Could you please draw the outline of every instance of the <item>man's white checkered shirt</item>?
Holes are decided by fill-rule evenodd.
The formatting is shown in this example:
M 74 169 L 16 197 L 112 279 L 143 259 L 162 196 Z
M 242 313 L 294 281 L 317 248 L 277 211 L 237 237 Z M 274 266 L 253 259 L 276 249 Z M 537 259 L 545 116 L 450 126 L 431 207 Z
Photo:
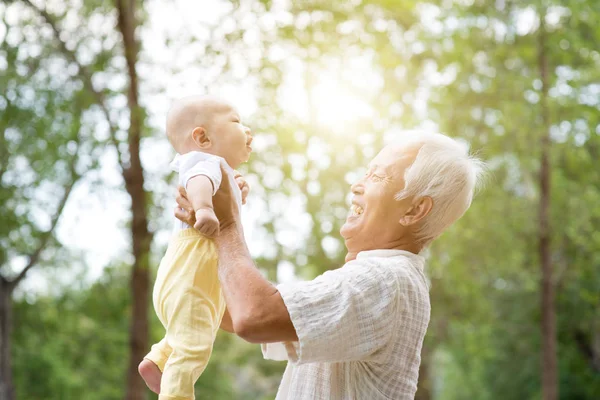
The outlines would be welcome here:
M 262 344 L 263 354 L 266 359 L 289 360 L 275 400 L 412 400 L 416 394 L 421 348 L 430 317 L 429 287 L 424 272 L 424 257 L 400 250 L 374 250 L 359 253 L 356 260 L 348 262 L 341 268 L 327 272 L 311 281 L 282 284 L 278 287 L 299 338 L 297 342 Z

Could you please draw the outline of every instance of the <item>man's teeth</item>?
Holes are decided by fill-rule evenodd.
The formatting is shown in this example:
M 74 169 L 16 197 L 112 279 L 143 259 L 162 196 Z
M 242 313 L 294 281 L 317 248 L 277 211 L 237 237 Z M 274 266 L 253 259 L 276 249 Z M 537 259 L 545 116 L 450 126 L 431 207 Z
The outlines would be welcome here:
M 351 209 L 351 213 L 353 216 L 357 216 L 362 214 L 364 211 L 362 207 L 354 204 L 352 204 Z

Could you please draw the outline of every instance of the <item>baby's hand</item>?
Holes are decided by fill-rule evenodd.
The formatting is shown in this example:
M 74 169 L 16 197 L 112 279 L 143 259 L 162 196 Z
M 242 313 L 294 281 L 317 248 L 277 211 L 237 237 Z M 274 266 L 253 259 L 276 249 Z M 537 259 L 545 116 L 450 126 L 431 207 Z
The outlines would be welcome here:
M 209 237 L 214 237 L 218 236 L 219 232 L 219 222 L 215 214 L 213 209 L 207 208 L 203 209 L 200 209 L 195 212 L 196 221 L 193 227 L 198 230 L 203 234 Z
M 238 171 L 234 170 L 234 177 L 237 184 L 241 192 L 242 200 L 242 204 L 246 204 L 246 199 L 249 192 L 249 186 L 247 182 L 244 178 Z

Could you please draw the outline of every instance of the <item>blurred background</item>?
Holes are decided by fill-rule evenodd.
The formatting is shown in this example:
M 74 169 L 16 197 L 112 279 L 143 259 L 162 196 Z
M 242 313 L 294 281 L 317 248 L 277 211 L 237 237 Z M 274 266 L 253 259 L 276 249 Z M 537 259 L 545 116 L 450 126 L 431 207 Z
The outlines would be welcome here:
M 174 182 L 168 164 L 174 155 L 163 130 L 170 101 L 185 95 L 211 93 L 232 101 L 254 133 L 254 155 L 242 169 L 252 188 L 244 214 L 245 233 L 257 265 L 272 282 L 312 278 L 343 263 L 345 252 L 338 231 L 349 210 L 349 187 L 383 145 L 415 130 L 441 131 L 456 138 L 489 163 L 490 177 L 468 213 L 427 251 L 433 314 L 423 351 L 417 399 L 600 399 L 600 3 L 596 0 L 451 0 L 435 1 L 381 0 L 322 1 L 260 0 L 2 0 L 0 8 L 0 400 L 62 399 L 66 400 L 154 399 L 137 375 L 137 364 L 164 332 L 150 305 L 151 286 L 173 224 Z M 260 348 L 222 332 L 217 339 L 211 362 L 195 387 L 197 399 L 273 399 L 285 364 L 262 360 Z

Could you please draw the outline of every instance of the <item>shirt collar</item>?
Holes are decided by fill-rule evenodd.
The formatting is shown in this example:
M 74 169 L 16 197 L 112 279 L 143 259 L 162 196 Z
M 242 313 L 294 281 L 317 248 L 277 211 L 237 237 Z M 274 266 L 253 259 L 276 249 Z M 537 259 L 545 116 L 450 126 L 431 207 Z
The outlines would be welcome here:
M 357 255 L 356 259 L 364 259 L 372 257 L 379 257 L 388 258 L 402 256 L 413 258 L 419 261 L 420 266 L 423 267 L 425 261 L 424 257 L 418 254 L 415 254 L 405 250 L 393 249 L 379 249 L 375 250 L 360 251 Z

